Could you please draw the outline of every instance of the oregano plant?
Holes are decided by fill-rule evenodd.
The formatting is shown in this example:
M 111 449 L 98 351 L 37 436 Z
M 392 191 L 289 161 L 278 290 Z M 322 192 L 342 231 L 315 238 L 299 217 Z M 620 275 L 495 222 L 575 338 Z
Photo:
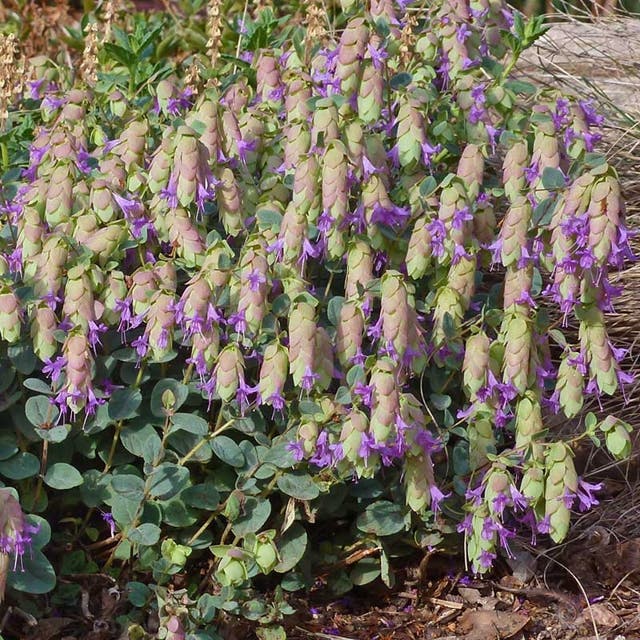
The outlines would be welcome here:
M 629 426 L 616 417 L 587 416 L 583 430 L 569 440 L 553 433 L 554 416 L 579 420 L 585 395 L 615 395 L 630 379 L 619 364 L 625 355 L 607 337 L 605 316 L 618 292 L 608 274 L 632 258 L 616 172 L 595 149 L 601 119 L 587 102 L 541 90 L 513 75 L 518 56 L 545 31 L 540 19 L 525 21 L 500 1 L 439 0 L 429 3 L 343 0 L 335 26 L 328 31 L 315 4 L 293 25 L 264 8 L 254 19 L 209 7 L 207 42 L 180 67 L 158 53 L 162 27 L 150 34 L 141 18 L 127 17 L 107 29 L 91 17 L 85 20 L 86 46 L 78 71 L 39 57 L 29 62 L 30 80 L 11 98 L 2 138 L 0 335 L 2 339 L 0 474 L 10 487 L 0 557 L 19 556 L 26 563 L 9 584 L 33 594 L 53 590 L 56 576 L 46 556 L 49 531 L 76 550 L 81 567 L 114 572 L 128 564 L 130 604 L 141 609 L 153 604 L 170 639 L 213 628 L 220 610 L 239 614 L 274 629 L 289 610 L 279 587 L 270 604 L 255 597 L 259 575 L 280 576 L 281 589 L 292 591 L 313 584 L 315 566 L 331 566 L 335 592 L 381 577 L 390 586 L 394 543 L 427 548 L 458 535 L 473 573 L 484 573 L 516 534 L 565 539 L 572 509 L 593 506 L 597 487 L 578 477 L 572 460 L 575 443 L 589 437 L 619 458 L 629 453 Z M 349 571 L 338 561 L 343 548 L 375 549 Z M 566 329 L 568 317 L 580 324 L 578 336 Z M 185 590 L 170 588 L 179 573 Z M 33 535 L 34 554 L 23 553 Z M 327 522 L 336 535 L 326 540 Z

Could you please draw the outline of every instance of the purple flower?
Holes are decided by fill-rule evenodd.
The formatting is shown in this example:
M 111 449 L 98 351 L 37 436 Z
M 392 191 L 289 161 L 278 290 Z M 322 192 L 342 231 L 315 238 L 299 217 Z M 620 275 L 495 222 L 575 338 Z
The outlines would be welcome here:
M 373 385 L 367 385 L 361 382 L 357 382 L 354 386 L 353 390 L 354 394 L 358 395 L 362 399 L 362 403 L 367 407 L 371 407 L 372 403 L 373 395 L 374 390 Z
M 65 104 L 65 100 L 61 98 L 57 98 L 51 95 L 47 95 L 42 101 L 41 106 L 48 110 L 53 111 Z
M 63 356 L 58 356 L 55 360 L 47 359 L 45 360 L 45 364 L 42 369 L 43 373 L 49 377 L 54 384 L 58 381 L 63 371 L 66 366 L 67 362 L 66 358 Z
M 593 107 L 593 100 L 579 100 L 578 104 L 582 112 L 586 122 L 587 126 L 592 126 L 601 127 L 604 122 L 604 117 L 598 114 Z
M 264 274 L 256 269 L 254 269 L 248 274 L 247 278 L 251 291 L 259 291 L 260 285 L 266 283 L 267 280 Z
M 374 47 L 371 43 L 367 43 L 367 50 L 370 56 L 374 66 L 377 70 L 381 70 L 384 65 L 384 61 L 388 58 L 388 54 L 385 48 L 381 46 L 378 48 Z
M 324 468 L 331 466 L 333 459 L 332 452 L 328 440 L 328 435 L 326 431 L 322 431 L 316 441 L 316 451 L 309 461 L 319 467 Z
M 358 451 L 358 455 L 363 459 L 366 465 L 371 454 L 376 452 L 377 449 L 375 439 L 373 435 L 367 432 L 362 433 L 360 446 Z
M 551 529 L 550 520 L 550 516 L 548 515 L 541 520 L 537 523 L 537 531 L 542 534 L 548 534 Z
M 431 509 L 435 516 L 440 509 L 440 504 L 443 500 L 451 495 L 451 493 L 444 494 L 436 485 L 431 485 L 429 489 L 430 494 L 431 498 Z
M 427 140 L 421 145 L 422 149 L 423 160 L 426 166 L 431 166 L 432 158 L 436 155 L 442 150 L 442 144 L 437 144 L 433 147 Z
M 473 532 L 472 515 L 471 513 L 467 513 L 462 521 L 457 525 L 456 530 L 459 533 L 464 533 L 470 536 Z
M 28 82 L 29 91 L 29 95 L 30 99 L 35 100 L 39 100 L 41 97 L 41 90 L 42 86 L 46 79 L 42 78 L 34 81 Z
M 305 372 L 301 379 L 301 385 L 302 389 L 306 391 L 310 391 L 313 387 L 316 381 L 320 378 L 319 374 L 314 373 L 309 365 L 306 366 Z
M 599 504 L 599 502 L 593 494 L 597 491 L 601 490 L 603 485 L 600 483 L 595 484 L 589 483 L 582 479 L 579 479 L 578 484 L 577 495 L 579 502 L 579 511 L 585 511 Z
M 471 34 L 472 32 L 467 23 L 460 23 L 456 28 L 456 38 L 459 43 L 464 44 Z
M 97 323 L 91 319 L 88 323 L 88 340 L 91 347 L 95 354 L 96 346 L 101 345 L 100 338 L 100 334 L 106 332 L 108 328 L 104 323 Z
M 132 341 L 131 346 L 134 347 L 139 358 L 143 358 L 147 353 L 149 345 L 148 344 L 148 337 L 144 334 Z
M 426 454 L 436 453 L 442 450 L 443 446 L 442 442 L 427 429 L 419 429 L 414 437 L 415 443 L 423 449 Z
M 116 524 L 113 516 L 111 512 L 102 512 L 101 515 L 103 520 L 108 524 L 110 531 L 110 537 L 114 537 L 116 532 Z
M 479 566 L 484 569 L 488 569 L 492 567 L 493 562 L 497 557 L 495 553 L 490 552 L 486 550 L 483 550 L 480 555 L 479 560 Z
M 241 416 L 245 414 L 251 403 L 249 396 L 257 391 L 259 387 L 251 387 L 245 383 L 244 376 L 240 376 L 240 378 L 237 392 L 236 393 L 236 399 L 240 407 Z

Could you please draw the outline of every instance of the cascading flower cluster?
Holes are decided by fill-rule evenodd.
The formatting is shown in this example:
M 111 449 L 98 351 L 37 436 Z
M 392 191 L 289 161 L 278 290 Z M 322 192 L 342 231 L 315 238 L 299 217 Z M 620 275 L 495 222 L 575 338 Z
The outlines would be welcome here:
M 29 161 L 14 195 L 4 202 L 0 335 L 9 345 L 30 339 L 61 415 L 88 424 L 115 389 L 103 360 L 108 356 L 142 367 L 154 363 L 184 363 L 184 374 L 210 406 L 220 402 L 238 417 L 257 412 L 292 434 L 290 446 L 298 462 L 335 469 L 340 476 L 372 477 L 382 466 L 401 465 L 408 506 L 417 513 L 438 512 L 448 493 L 438 467 L 440 450 L 459 439 L 468 448 L 467 518 L 460 524 L 475 571 L 485 571 L 520 521 L 558 541 L 566 535 L 572 500 L 592 504 L 592 489 L 576 477 L 569 445 L 544 438 L 547 413 L 579 414 L 583 392 L 612 395 L 628 380 L 620 365 L 623 355 L 608 340 L 604 319 L 615 293 L 607 274 L 630 257 L 619 187 L 613 169 L 591 152 L 599 122 L 590 105 L 544 94 L 533 111 L 520 104 L 519 93 L 529 89 L 502 76 L 507 32 L 521 27 L 501 1 L 441 0 L 417 20 L 405 15 L 406 2 L 372 2 L 366 14 L 346 1 L 347 22 L 338 41 L 258 50 L 252 61 L 255 85 L 244 74 L 212 84 L 197 97 L 171 79 L 157 83 L 153 108 L 142 110 L 119 92 L 109 94 L 110 127 L 90 119 L 94 89 L 61 91 L 51 69 L 39 68 L 41 125 L 34 134 Z M 569 344 L 539 311 L 543 300 L 580 321 L 579 343 Z M 428 407 L 432 395 L 462 404 L 458 429 L 450 410 Z M 552 363 L 550 338 L 564 351 L 558 368 Z M 490 172 L 501 163 L 501 180 Z

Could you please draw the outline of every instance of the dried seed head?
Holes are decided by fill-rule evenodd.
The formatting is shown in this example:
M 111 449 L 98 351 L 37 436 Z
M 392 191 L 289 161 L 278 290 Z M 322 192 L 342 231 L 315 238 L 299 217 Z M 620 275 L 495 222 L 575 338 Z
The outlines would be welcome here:
M 8 109 L 12 102 L 23 90 L 25 74 L 25 61 L 24 57 L 20 55 L 18 43 L 15 34 L 4 35 L 0 34 L 0 130 L 4 130 L 4 124 L 8 116 Z
M 306 24 L 306 30 L 305 45 L 308 60 L 312 47 L 317 43 L 323 41 L 326 35 L 326 15 L 321 2 L 318 0 L 304 0 L 304 15 L 303 19 Z
M 208 57 L 211 63 L 212 70 L 217 71 L 217 66 L 220 55 L 221 38 L 222 34 L 221 1 L 219 0 L 209 0 L 207 7 L 207 28 L 208 40 L 206 44 Z M 217 84 L 217 81 L 212 81 L 212 84 Z
M 103 33 L 102 43 L 110 41 L 113 20 L 118 10 L 120 9 L 119 4 L 119 0 L 106 0 L 104 6 L 104 13 L 102 16 L 102 21 L 104 30 Z
M 82 58 L 80 65 L 80 73 L 84 80 L 88 85 L 93 86 L 97 81 L 98 49 L 98 24 L 92 23 L 87 26 L 87 32 L 85 38 L 84 48 Z
M 417 15 L 413 14 L 406 14 L 405 23 L 401 32 L 400 36 L 399 51 L 401 63 L 406 67 L 411 62 L 414 46 L 415 48 L 416 38 L 415 29 L 418 23 Z

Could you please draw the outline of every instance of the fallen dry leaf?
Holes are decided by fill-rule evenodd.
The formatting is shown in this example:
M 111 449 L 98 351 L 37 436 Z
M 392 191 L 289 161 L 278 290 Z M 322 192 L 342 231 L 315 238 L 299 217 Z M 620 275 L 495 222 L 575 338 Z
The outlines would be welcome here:
M 500 611 L 492 611 L 480 610 L 478 611 L 468 611 L 464 613 L 460 619 L 459 625 L 461 631 L 465 632 L 464 640 L 503 640 L 513 636 L 525 627 L 529 621 L 529 617 L 519 613 L 515 613 Z
M 590 608 L 585 608 L 575 622 L 579 624 L 591 623 L 592 617 L 598 627 L 604 627 L 609 628 L 617 626 L 621 623 L 620 618 L 603 603 L 595 603 Z

